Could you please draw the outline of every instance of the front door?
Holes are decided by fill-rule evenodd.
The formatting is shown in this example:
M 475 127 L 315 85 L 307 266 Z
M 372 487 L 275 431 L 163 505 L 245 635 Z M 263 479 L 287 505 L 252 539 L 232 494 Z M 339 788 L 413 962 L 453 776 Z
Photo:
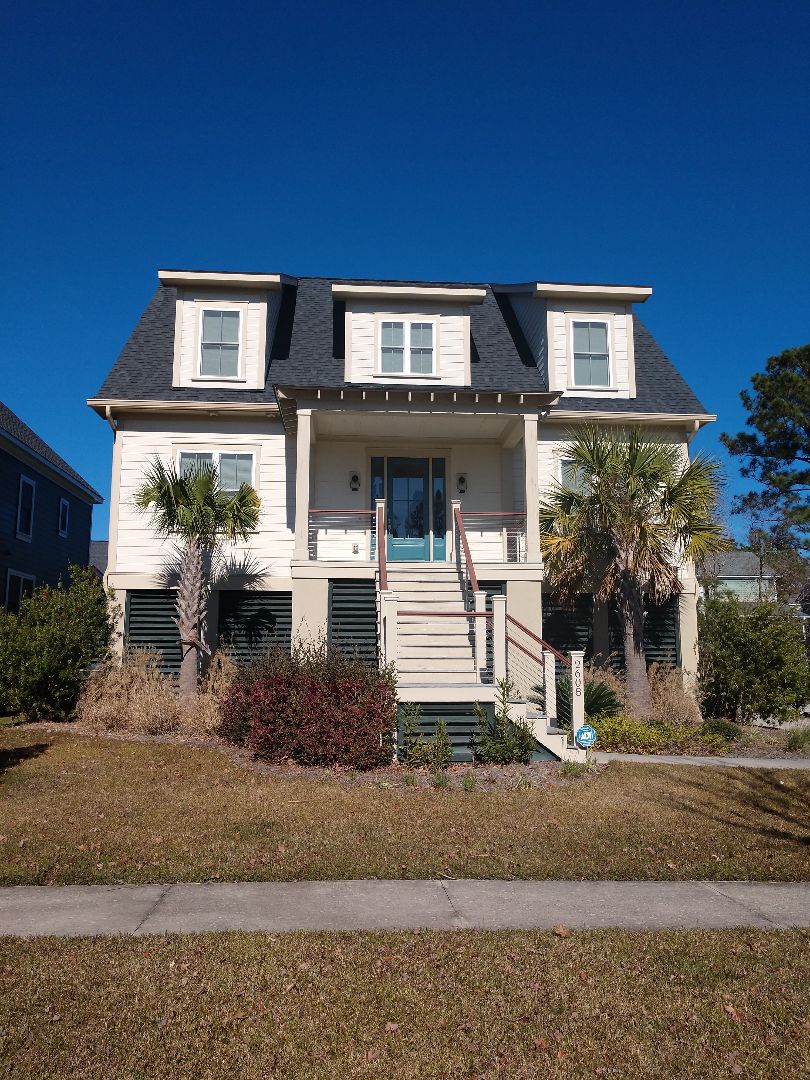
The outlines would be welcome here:
M 430 559 L 429 458 L 388 458 L 387 500 L 387 558 L 392 561 L 426 561 Z

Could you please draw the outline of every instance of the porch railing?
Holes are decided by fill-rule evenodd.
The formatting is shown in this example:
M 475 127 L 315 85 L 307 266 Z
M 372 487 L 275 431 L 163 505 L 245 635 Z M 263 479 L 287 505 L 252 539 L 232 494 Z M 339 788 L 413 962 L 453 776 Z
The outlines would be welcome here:
M 375 558 L 378 515 L 378 510 L 310 509 L 308 523 L 308 547 L 310 559 L 322 561 L 371 561 Z
M 463 510 L 462 516 L 467 538 L 475 559 L 480 563 L 492 562 L 497 563 L 520 563 L 526 561 L 526 513 L 517 511 L 504 512 L 496 511 L 473 511 Z
M 476 569 L 471 554 L 468 539 L 466 534 L 464 518 L 459 506 L 454 504 L 454 515 L 456 534 L 456 557 L 462 581 L 468 581 L 473 595 L 479 591 Z

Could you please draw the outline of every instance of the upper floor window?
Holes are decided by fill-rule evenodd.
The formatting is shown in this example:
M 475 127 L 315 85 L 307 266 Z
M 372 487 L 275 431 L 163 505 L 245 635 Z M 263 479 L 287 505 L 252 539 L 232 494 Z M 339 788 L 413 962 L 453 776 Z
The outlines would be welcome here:
M 179 470 L 182 476 L 203 466 L 217 465 L 221 489 L 228 494 L 235 495 L 243 483 L 253 486 L 254 458 L 252 453 L 230 452 L 213 452 L 182 451 L 179 455 Z
M 380 372 L 384 374 L 405 375 L 435 375 L 434 348 L 434 323 L 421 321 L 397 320 L 385 320 L 380 323 Z
M 200 373 L 201 377 L 235 379 L 239 377 L 241 320 L 239 310 L 216 310 L 204 308 L 201 313 L 200 360 Z
M 606 321 L 572 321 L 573 354 L 573 385 L 577 387 L 611 387 L 610 371 L 609 325 Z
M 59 536 L 65 538 L 68 536 L 69 526 L 69 518 L 70 504 L 67 498 L 61 498 L 59 506 L 59 527 L 58 525 Z
M 34 481 L 21 474 L 18 495 L 17 519 L 16 534 L 19 539 L 31 540 L 32 536 L 36 485 Z

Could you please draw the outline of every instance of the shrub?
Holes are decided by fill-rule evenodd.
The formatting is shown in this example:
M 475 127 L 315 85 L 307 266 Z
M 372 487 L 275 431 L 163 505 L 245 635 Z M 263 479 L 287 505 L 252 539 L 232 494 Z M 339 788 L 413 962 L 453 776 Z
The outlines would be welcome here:
M 783 720 L 795 715 L 798 709 L 810 700 L 810 672 L 800 623 L 790 610 L 775 602 L 745 603 L 731 595 L 704 599 L 699 608 L 700 649 L 699 680 L 704 711 L 708 717 L 728 718 L 747 723 L 756 718 Z
M 789 734 L 786 742 L 786 746 L 789 751 L 810 751 L 810 727 L 804 727 L 792 730 Z
M 421 706 L 414 702 L 407 702 L 402 705 L 403 715 L 403 736 L 400 754 L 402 762 L 409 768 L 428 768 L 434 771 L 445 770 L 452 760 L 452 745 L 444 719 L 438 720 L 433 738 L 428 738 L 419 731 L 419 723 L 421 716 Z
M 740 726 L 730 721 L 714 718 L 710 718 L 703 722 L 701 729 L 702 733 L 708 735 L 715 735 L 729 742 L 732 742 L 741 737 L 742 732 Z
M 76 706 L 83 681 L 94 662 L 103 662 L 108 656 L 113 637 L 116 614 L 96 572 L 92 569 L 71 566 L 69 585 L 41 586 L 22 602 L 20 616 L 0 614 L 0 698 L 7 709 L 24 714 L 28 720 L 62 719 L 72 714 Z
M 509 696 L 512 685 L 506 680 L 499 680 L 494 720 L 490 722 L 486 710 L 476 701 L 475 709 L 478 720 L 478 728 L 471 741 L 471 746 L 476 762 L 491 764 L 527 763 L 536 747 L 536 741 L 527 721 L 512 721 L 509 714 Z
M 623 714 L 614 717 L 606 716 L 593 718 L 592 722 L 598 737 L 597 749 L 630 753 L 684 753 L 693 752 L 699 754 L 722 752 L 728 749 L 728 740 L 715 733 L 704 733 L 699 728 L 678 727 L 647 719 L 635 718 Z
M 374 668 L 356 655 L 347 655 L 321 641 L 311 644 L 295 643 L 290 654 L 277 649 L 239 673 L 223 698 L 221 733 L 236 742 L 246 742 L 259 758 L 277 763 L 290 759 L 301 765 L 342 766 L 365 770 L 390 763 L 396 722 L 395 678 L 391 670 Z
M 653 663 L 648 667 L 648 674 L 652 703 L 651 719 L 660 723 L 672 725 L 678 727 L 700 725 L 702 718 L 700 708 L 693 693 L 685 686 L 681 669 L 668 665 Z

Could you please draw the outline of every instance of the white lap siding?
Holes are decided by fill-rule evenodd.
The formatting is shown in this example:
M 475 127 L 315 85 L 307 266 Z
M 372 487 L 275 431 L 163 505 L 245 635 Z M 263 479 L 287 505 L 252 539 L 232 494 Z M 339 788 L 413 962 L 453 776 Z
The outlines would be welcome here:
M 460 305 L 421 305 L 417 311 L 413 305 L 387 305 L 384 312 L 381 307 L 351 302 L 348 306 L 347 329 L 347 380 L 351 382 L 396 382 L 397 375 L 380 375 L 378 330 L 381 320 L 435 320 L 438 331 L 434 336 L 434 377 L 405 376 L 407 384 L 432 384 L 469 385 L 469 309 Z
M 262 504 L 259 527 L 247 543 L 229 549 L 236 559 L 248 555 L 259 564 L 264 574 L 289 576 L 294 543 L 294 476 L 287 462 L 287 453 L 292 452 L 290 460 L 294 464 L 294 447 L 289 444 L 280 421 L 273 419 L 229 420 L 218 416 L 215 427 L 211 419 L 177 421 L 177 417 L 157 418 L 122 416 L 117 437 L 121 440 L 121 458 L 116 550 L 114 562 L 115 572 L 159 576 L 171 544 L 154 532 L 147 515 L 139 513 L 134 504 L 134 496 L 153 458 L 157 455 L 165 462 L 175 461 L 178 451 L 185 449 L 254 453 L 255 485 Z

